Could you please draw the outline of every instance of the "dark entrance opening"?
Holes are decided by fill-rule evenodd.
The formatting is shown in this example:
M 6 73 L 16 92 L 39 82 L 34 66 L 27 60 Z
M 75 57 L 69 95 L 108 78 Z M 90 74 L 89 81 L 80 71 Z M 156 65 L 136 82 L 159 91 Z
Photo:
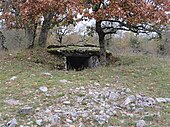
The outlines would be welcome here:
M 88 61 L 89 57 L 86 57 L 82 56 L 84 57 L 78 56 L 70 56 L 66 57 L 67 70 L 71 70 L 69 69 L 74 70 L 78 70 L 76 71 L 81 70 L 85 68 L 88 68 Z

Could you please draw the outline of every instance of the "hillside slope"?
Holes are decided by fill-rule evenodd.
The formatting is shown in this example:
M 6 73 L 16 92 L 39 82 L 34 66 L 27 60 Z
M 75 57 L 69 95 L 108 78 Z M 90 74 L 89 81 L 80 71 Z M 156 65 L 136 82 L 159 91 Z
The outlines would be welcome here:
M 157 58 L 142 56 L 119 56 L 119 61 L 113 66 L 105 67 L 101 67 L 94 69 L 86 69 L 82 71 L 67 71 L 57 70 L 53 65 L 60 61 L 58 58 L 54 61 L 53 57 L 47 57 L 46 51 L 38 49 L 40 50 L 31 50 L 19 52 L 5 53 L 0 55 L 0 126 L 2 126 L 14 118 L 17 120 L 17 126 L 28 126 L 32 127 L 41 126 L 77 126 L 110 126 L 133 127 L 143 119 L 148 127 L 166 127 L 170 126 L 170 104 L 168 99 L 165 103 L 158 102 L 160 97 L 170 99 L 170 61 L 162 58 Z

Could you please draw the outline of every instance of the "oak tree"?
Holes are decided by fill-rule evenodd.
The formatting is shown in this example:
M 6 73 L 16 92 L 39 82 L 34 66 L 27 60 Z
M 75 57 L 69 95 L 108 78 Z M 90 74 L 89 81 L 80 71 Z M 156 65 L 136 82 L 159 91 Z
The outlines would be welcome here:
M 42 45 L 40 46 L 45 47 L 47 40 L 48 33 L 50 29 L 61 22 L 63 22 L 64 25 L 72 23 L 73 19 L 73 11 L 70 9 L 72 8 L 70 2 L 69 4 L 69 0 L 28 0 L 28 1 L 23 4 L 22 4 L 21 8 L 22 12 L 22 16 L 26 21 L 31 19 L 34 20 L 41 22 L 43 17 L 43 21 L 41 30 L 39 38 L 39 45 Z
M 21 6 L 27 1 L 25 0 L 2 0 L 4 1 L 0 1 L 0 9 L 1 7 L 0 12 L 1 12 L 0 19 L 1 20 L 3 21 L 6 29 L 14 29 L 12 28 L 19 29 L 25 29 L 25 36 L 27 44 L 29 44 L 28 48 L 29 47 L 33 47 L 34 45 L 34 39 L 35 39 L 37 23 L 36 23 L 35 19 L 30 18 L 26 23 L 25 20 L 22 15 L 22 10 Z
M 44 46 L 48 32 L 51 26 L 51 24 L 55 24 L 58 20 L 64 17 L 66 23 L 73 23 L 73 18 L 78 19 L 76 16 L 79 12 L 82 16 L 79 20 L 95 19 L 96 21 L 95 30 L 99 36 L 100 54 L 100 61 L 102 65 L 106 65 L 106 57 L 105 36 L 108 34 L 116 34 L 120 30 L 131 31 L 138 34 L 141 33 L 146 33 L 155 32 L 161 35 L 161 32 L 165 25 L 169 23 L 170 1 L 168 0 L 4 0 L 5 4 L 4 5 L 2 1 L 0 4 L 3 8 L 3 16 L 6 21 L 7 26 L 12 26 L 14 25 L 18 27 L 29 26 L 28 28 L 32 28 L 27 30 L 31 37 L 34 37 L 35 33 L 36 23 L 40 21 L 43 16 L 44 20 L 42 32 L 40 35 L 41 39 L 39 39 L 40 43 Z
M 73 11 L 70 11 L 71 5 L 68 0 L 5 0 L 0 2 L 2 15 L 1 16 L 1 20 L 5 20 L 5 24 L 7 28 L 25 28 L 26 32 L 26 37 L 30 43 L 29 47 L 33 47 L 34 45 L 34 41 L 36 34 L 36 29 L 38 24 L 42 25 L 40 34 L 39 39 L 39 45 L 43 47 L 45 47 L 47 39 L 48 31 L 60 22 L 64 22 L 66 24 L 72 23 Z
M 160 36 L 161 36 L 161 32 L 169 22 L 170 2 L 169 0 L 77 0 L 77 2 L 74 2 L 75 6 L 81 15 L 82 15 L 81 20 L 93 19 L 96 20 L 95 29 L 99 37 L 100 53 L 100 61 L 102 65 L 106 65 L 106 55 L 105 36 L 108 34 L 116 34 L 118 30 L 131 31 L 137 34 L 141 33 L 145 33 L 148 34 L 151 32 L 155 32 Z

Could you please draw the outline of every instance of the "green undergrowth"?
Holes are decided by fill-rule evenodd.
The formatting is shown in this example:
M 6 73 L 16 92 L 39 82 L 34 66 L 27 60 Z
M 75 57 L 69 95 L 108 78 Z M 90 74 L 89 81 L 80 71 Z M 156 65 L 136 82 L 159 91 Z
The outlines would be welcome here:
M 8 119 L 12 117 L 9 115 L 15 115 L 17 110 L 21 107 L 26 105 L 30 105 L 34 107 L 41 107 L 49 106 L 55 103 L 54 98 L 58 98 L 64 96 L 69 88 L 82 86 L 86 86 L 90 84 L 98 83 L 104 86 L 107 84 L 114 84 L 115 87 L 123 86 L 131 89 L 134 94 L 138 93 L 153 97 L 170 97 L 170 60 L 161 58 L 156 58 L 145 56 L 118 56 L 119 60 L 113 65 L 106 67 L 100 67 L 92 69 L 87 69 L 80 71 L 68 71 L 60 70 L 56 69 L 55 65 L 60 65 L 61 59 L 54 56 L 49 55 L 45 50 L 38 49 L 36 50 L 32 50 L 16 52 L 1 54 L 0 61 L 0 113 L 4 114 L 8 114 L 2 119 Z M 162 127 L 170 125 L 170 114 L 169 105 L 164 104 L 163 106 L 165 107 L 161 112 L 162 116 L 160 122 L 156 121 L 155 125 Z M 49 91 L 56 91 L 56 96 L 50 98 L 46 98 L 44 94 L 38 90 L 40 86 L 44 86 L 48 87 Z M 18 106 L 11 106 L 7 105 L 4 101 L 11 98 L 19 100 L 25 102 Z M 115 117 L 111 122 L 115 123 L 119 123 L 120 119 Z M 65 84 L 59 81 L 64 79 L 70 82 Z M 129 123 L 127 118 L 126 126 L 131 126 L 135 123 Z M 14 80 L 9 80 L 14 76 L 18 77 Z M 49 72 L 52 76 L 43 74 Z M 145 118 L 153 121 L 155 119 L 150 118 Z M 83 94 L 79 94 L 79 96 L 84 96 Z M 20 118 L 22 116 L 16 116 Z M 41 104 L 43 100 L 43 105 Z M 37 97 L 38 99 L 34 99 Z

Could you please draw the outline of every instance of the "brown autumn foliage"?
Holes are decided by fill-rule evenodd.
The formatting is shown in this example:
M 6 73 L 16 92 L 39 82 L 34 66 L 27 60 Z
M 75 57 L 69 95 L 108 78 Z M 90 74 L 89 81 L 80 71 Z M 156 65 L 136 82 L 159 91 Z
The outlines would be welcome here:
M 82 19 L 95 19 L 96 21 L 96 25 L 95 30 L 97 33 L 99 37 L 99 43 L 101 51 L 100 52 L 100 61 L 102 65 L 106 65 L 106 55 L 105 36 L 108 34 L 115 34 L 119 31 L 122 30 L 127 31 L 131 31 L 137 34 L 141 33 L 145 33 L 149 34 L 151 32 L 155 32 L 160 36 L 161 36 L 161 32 L 165 26 L 165 25 L 169 24 L 169 19 L 170 15 L 166 12 L 170 12 L 170 1 L 168 0 L 155 0 L 157 1 L 149 0 L 98 0 L 77 0 L 79 1 L 75 2 L 76 6 L 74 7 L 79 7 L 78 11 L 82 14 Z M 92 11 L 89 10 L 92 9 Z
M 84 18 L 88 17 L 89 18 L 93 18 L 97 20 L 109 20 L 114 18 L 119 19 L 120 19 L 127 22 L 131 24 L 144 23 L 148 22 L 153 24 L 161 24 L 169 22 L 169 16 L 166 12 L 170 11 L 170 1 L 168 0 L 155 0 L 157 1 L 147 0 L 107 0 L 107 2 L 103 0 L 16 0 L 10 1 L 12 0 L 7 0 L 5 1 L 0 1 L 1 9 L 2 13 L 1 20 L 2 18 L 6 20 L 6 24 L 9 28 L 13 25 L 15 25 L 20 24 L 24 21 L 32 19 L 33 20 L 39 20 L 44 13 L 54 12 L 55 13 L 54 18 L 54 20 L 58 18 L 58 17 L 62 15 L 67 14 L 67 18 L 68 20 L 72 20 L 74 16 L 79 13 L 83 15 Z M 89 11 L 90 8 L 92 8 L 92 12 Z
M 23 27 L 23 24 L 33 21 L 32 23 L 39 22 L 41 18 L 44 14 L 52 12 L 55 13 L 52 20 L 57 21 L 60 17 L 67 14 L 65 22 L 69 23 L 73 22 L 74 17 L 76 17 L 78 13 L 82 15 L 82 17 L 76 21 L 80 20 L 95 19 L 96 21 L 96 31 L 99 37 L 99 44 L 101 49 L 100 53 L 101 63 L 106 64 L 106 59 L 105 35 L 110 34 L 114 34 L 120 30 L 131 31 L 137 33 L 137 34 L 142 33 L 156 32 L 160 35 L 161 31 L 163 27 L 159 27 L 163 25 L 169 24 L 170 15 L 166 12 L 170 12 L 170 0 L 13 0 L 11 3 L 11 0 L 7 0 L 4 2 L 0 2 L 2 14 L 1 19 L 5 19 L 7 27 Z M 115 23 L 119 24 L 115 27 Z M 106 22 L 110 22 L 107 25 Z

